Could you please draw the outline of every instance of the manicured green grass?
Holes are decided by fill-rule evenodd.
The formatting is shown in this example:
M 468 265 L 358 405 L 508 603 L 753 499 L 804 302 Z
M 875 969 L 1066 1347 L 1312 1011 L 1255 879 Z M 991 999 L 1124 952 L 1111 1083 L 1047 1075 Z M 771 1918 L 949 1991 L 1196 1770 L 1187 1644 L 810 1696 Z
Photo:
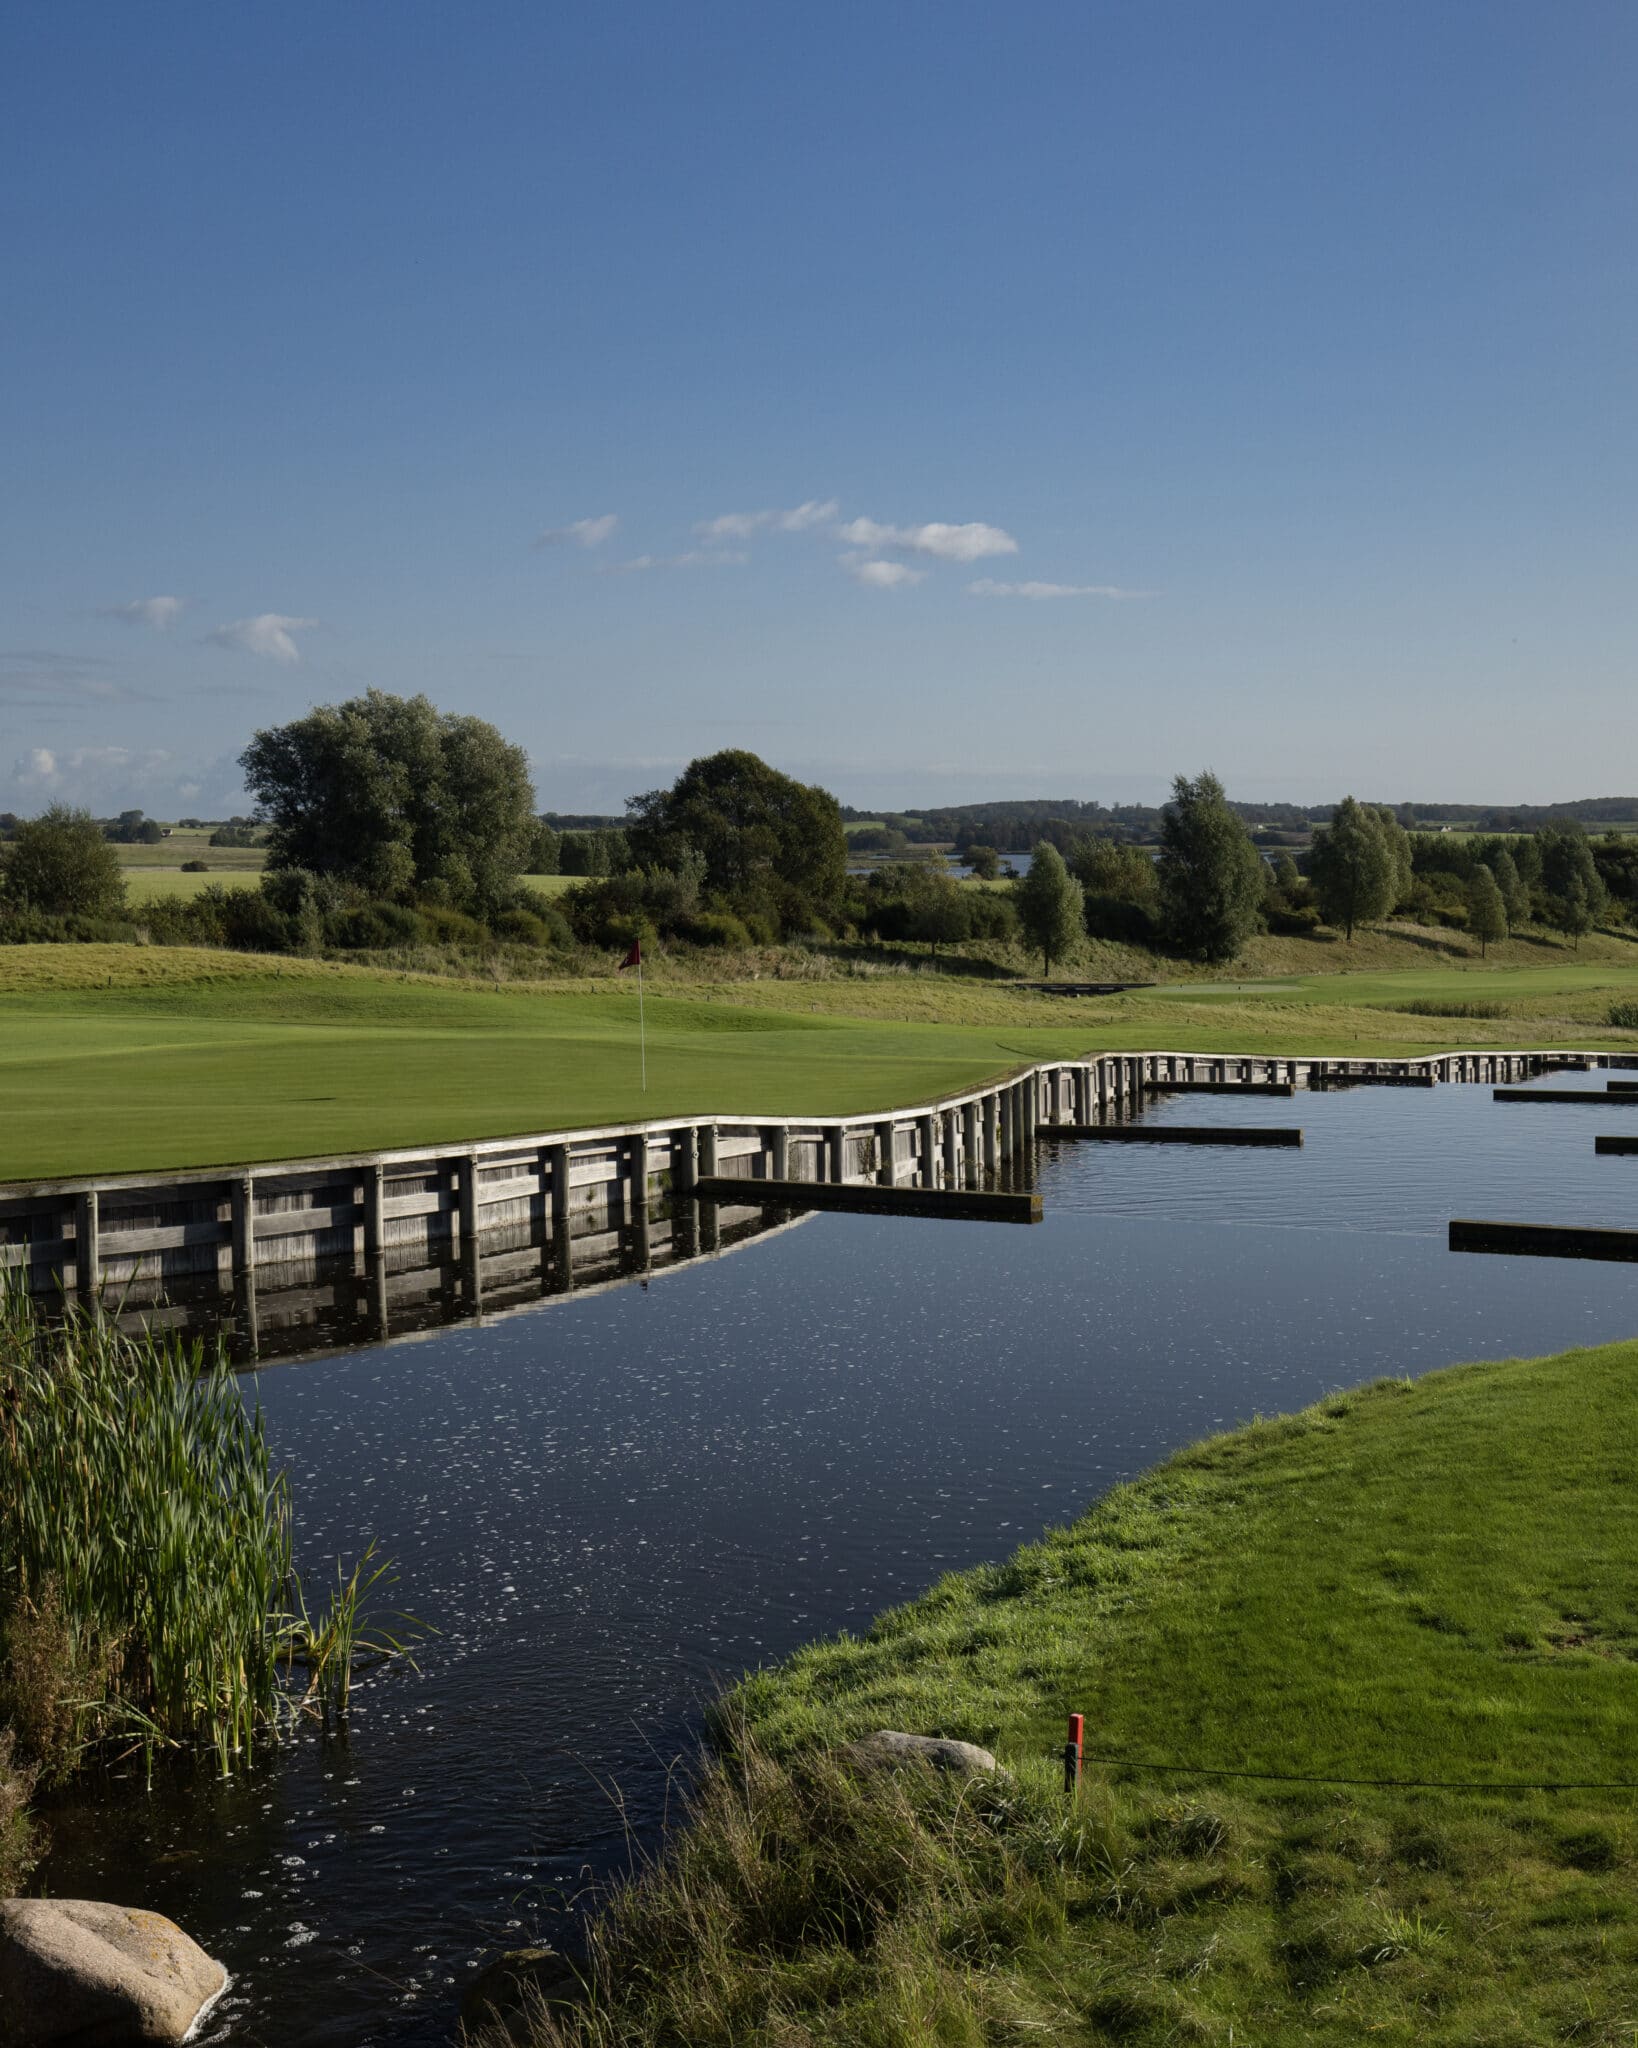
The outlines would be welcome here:
M 260 1161 L 712 1111 L 751 1114 L 854 1113 L 926 1100 L 1042 1059 L 1116 1048 L 1409 1055 L 1459 1044 L 1638 1045 L 1604 1021 L 1613 996 L 1638 996 L 1638 971 L 1587 966 L 1492 977 L 1511 1013 L 1502 1019 L 1436 1019 L 1391 1008 L 1463 975 L 1316 977 L 1273 987 L 1186 984 L 1109 999 L 1064 999 L 958 977 L 895 974 L 694 985 L 662 980 L 648 992 L 649 1091 L 638 1088 L 638 1000 L 630 978 L 537 985 L 442 980 L 324 963 L 181 947 L 0 947 L 0 1180 Z
M 414 979 L 301 961 L 273 962 L 187 948 L 0 948 L 0 1180 L 284 1158 L 714 1110 L 775 1114 L 887 1107 L 970 1085 L 1033 1058 L 1074 1054 L 1083 1035 L 1056 1015 L 1023 1030 L 762 1012 L 718 1002 L 650 994 L 647 1004 L 649 1091 L 639 1091 L 638 997 L 628 981 L 546 990 Z
M 744 1684 L 723 1715 L 729 1761 L 708 1783 L 694 1830 L 593 1941 L 601 2006 L 572 2038 L 589 2043 L 988 2042 L 1441 2043 L 1631 2042 L 1638 2011 L 1638 1343 L 1474 1367 L 1364 1389 L 1188 1450 L 1005 1564 L 951 1577 L 859 1638 L 821 1643 Z M 1011 1786 L 850 1793 L 834 1745 L 882 1726 L 979 1741 L 1015 1774 Z M 1057 1759 L 1069 1710 L 1085 1711 L 1090 1767 L 1074 1802 L 1061 1791 Z M 662 1970 L 644 1972 L 627 1935 L 655 1956 L 698 1914 Z

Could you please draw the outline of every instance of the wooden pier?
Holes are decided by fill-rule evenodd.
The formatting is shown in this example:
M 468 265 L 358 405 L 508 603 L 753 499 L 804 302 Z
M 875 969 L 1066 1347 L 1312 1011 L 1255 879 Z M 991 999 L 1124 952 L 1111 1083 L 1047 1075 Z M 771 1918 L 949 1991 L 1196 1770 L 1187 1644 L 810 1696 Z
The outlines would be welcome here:
M 1448 1227 L 1448 1244 L 1451 1251 L 1626 1261 L 1638 1261 L 1638 1230 L 1580 1226 L 1560 1226 L 1453 1218 Z
M 314 1159 L 229 1164 L 181 1171 L 0 1184 L 0 1263 L 38 1290 L 155 1298 L 181 1282 L 228 1292 L 258 1283 L 293 1288 L 343 1267 L 371 1271 L 384 1264 L 429 1271 L 467 1263 L 480 1270 L 491 1246 L 561 1245 L 569 1256 L 592 1235 L 618 1240 L 640 1267 L 657 1234 L 660 1208 L 694 1204 L 705 1253 L 721 1199 L 698 1201 L 698 1184 L 730 1180 L 745 1204 L 803 1200 L 857 1206 L 848 1190 L 939 1195 L 924 1213 L 957 1214 L 948 1196 L 1006 1193 L 1043 1132 L 1124 1142 L 1293 1145 L 1301 1133 L 1180 1126 L 1137 1119 L 1147 1099 L 1162 1092 L 1277 1094 L 1336 1086 L 1522 1081 L 1561 1065 L 1610 1064 L 1613 1056 L 1480 1051 L 1398 1061 L 1122 1052 L 1051 1062 L 938 1101 L 859 1116 L 781 1119 L 726 1113 Z M 1620 1102 L 1625 1096 L 1586 1094 L 1574 1099 Z
M 784 1208 L 861 1213 L 906 1215 L 1030 1224 L 1042 1221 L 1042 1198 L 1038 1193 L 934 1188 L 837 1185 L 770 1179 L 751 1183 L 756 1200 Z M 733 1200 L 742 1203 L 748 1198 L 744 1179 L 712 1178 L 697 1182 L 695 1192 L 701 1201 Z
M 1113 1142 L 1235 1146 L 1300 1147 L 1304 1141 L 1301 1127 L 1217 1126 L 1188 1126 L 1139 1123 L 1051 1127 L 1046 1134 L 1082 1140 Z
M 1569 1104 L 1592 1105 L 1605 1109 L 1627 1106 L 1638 1107 L 1638 1093 L 1601 1092 L 1593 1089 L 1523 1089 L 1499 1087 L 1492 1092 L 1496 1102 L 1559 1105 Z

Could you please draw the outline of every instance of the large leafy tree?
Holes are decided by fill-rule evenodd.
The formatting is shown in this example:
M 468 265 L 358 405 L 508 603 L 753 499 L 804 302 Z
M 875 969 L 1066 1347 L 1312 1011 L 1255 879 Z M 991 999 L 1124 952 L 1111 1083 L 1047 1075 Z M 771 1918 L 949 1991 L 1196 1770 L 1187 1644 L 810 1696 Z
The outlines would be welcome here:
M 1014 905 L 1025 941 L 1043 956 L 1043 974 L 1050 976 L 1053 961 L 1067 955 L 1083 929 L 1084 897 L 1081 883 L 1071 876 L 1061 855 L 1049 842 L 1041 841 L 1033 851 L 1030 869 L 1013 891 Z
M 1329 825 L 1316 828 L 1308 867 L 1322 917 L 1352 940 L 1357 925 L 1377 921 L 1391 910 L 1409 879 L 1409 849 L 1405 833 L 1392 814 L 1361 804 L 1350 794 L 1336 807 Z
M 481 718 L 441 714 L 423 694 L 407 700 L 373 689 L 341 705 L 318 707 L 304 718 L 257 733 L 240 760 L 247 782 L 269 823 L 269 868 L 298 868 L 351 880 L 383 898 L 428 893 L 482 910 L 502 901 L 532 852 L 537 827 L 526 755 Z
M 747 750 L 731 749 L 694 760 L 671 788 L 632 797 L 628 806 L 627 834 L 633 858 L 643 867 L 677 870 L 690 848 L 704 860 L 706 891 L 717 897 L 774 911 L 790 927 L 814 912 L 827 915 L 838 904 L 846 881 L 847 844 L 837 800 L 826 790 L 790 779 Z
M 1264 888 L 1263 862 L 1240 817 L 1229 807 L 1221 781 L 1208 771 L 1195 778 L 1178 777 L 1162 817 L 1162 842 L 1157 867 L 1163 929 L 1169 944 L 1182 955 L 1208 963 L 1227 962 L 1258 927 Z
M 36 818 L 19 823 L 3 854 L 4 900 L 9 906 L 52 915 L 102 917 L 117 913 L 124 903 L 125 885 L 118 859 L 102 830 L 89 813 L 56 804 Z

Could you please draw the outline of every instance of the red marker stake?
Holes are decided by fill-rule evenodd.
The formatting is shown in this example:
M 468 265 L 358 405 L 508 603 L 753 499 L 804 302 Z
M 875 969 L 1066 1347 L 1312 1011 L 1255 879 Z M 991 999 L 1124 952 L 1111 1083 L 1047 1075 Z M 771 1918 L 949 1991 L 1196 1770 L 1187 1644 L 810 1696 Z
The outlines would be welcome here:
M 1084 1730 L 1084 1714 L 1073 1713 L 1068 1716 L 1068 1732 L 1063 1754 L 1065 1790 L 1067 1794 L 1073 1795 L 1078 1787 L 1082 1765 Z

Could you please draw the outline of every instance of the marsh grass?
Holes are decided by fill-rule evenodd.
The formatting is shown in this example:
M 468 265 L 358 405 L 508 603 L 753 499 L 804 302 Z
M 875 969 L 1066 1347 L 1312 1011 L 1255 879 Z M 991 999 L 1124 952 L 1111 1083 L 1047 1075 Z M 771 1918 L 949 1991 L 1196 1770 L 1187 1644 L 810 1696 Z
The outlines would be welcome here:
M 1638 1541 L 1638 1343 L 1381 1382 L 1188 1449 L 1003 1564 L 952 1576 L 860 1637 L 825 1641 L 746 1681 L 723 1704 L 717 1750 L 683 1825 L 592 1928 L 575 2000 L 538 2005 L 524 2033 L 543 2048 L 977 2048 L 977 2044 L 1401 2044 L 1630 2047 L 1638 2021 L 1638 1635 L 1630 1590 Z M 1010 1784 L 854 1774 L 843 1745 L 884 1725 L 981 1741 L 1015 1774 Z M 1088 1778 L 1071 1801 L 1052 1761 L 1068 1708 L 1088 1713 Z
M 1414 1016 L 1494 1020 L 1513 1014 L 1505 1003 L 1484 1000 L 1417 998 L 1393 1004 L 1392 1008 L 1401 1014 Z
M 70 1305 L 49 1324 L 19 1282 L 0 1285 L 0 1604 L 6 1716 L 22 1745 L 51 1775 L 62 1776 L 90 1751 L 124 1748 L 206 1751 L 226 1773 L 308 1710 L 345 1711 L 352 1670 L 360 1657 L 389 1654 L 401 1645 L 365 1620 L 363 1600 L 387 1573 L 384 1565 L 338 1573 L 336 1591 L 318 1616 L 310 1616 L 293 1566 L 289 1485 L 271 1466 L 263 1425 L 221 1357 L 168 1337 L 126 1334 L 94 1309 Z

